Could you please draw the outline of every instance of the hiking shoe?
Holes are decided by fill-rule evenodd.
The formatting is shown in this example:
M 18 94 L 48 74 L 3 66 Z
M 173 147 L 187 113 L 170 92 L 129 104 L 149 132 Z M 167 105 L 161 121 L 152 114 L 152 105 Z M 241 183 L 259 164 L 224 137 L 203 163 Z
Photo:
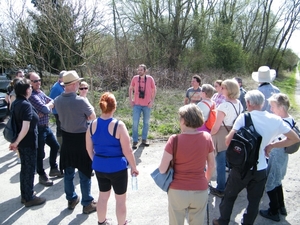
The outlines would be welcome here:
M 25 207 L 29 207 L 33 206 L 40 205 L 46 202 L 46 199 L 41 197 L 39 197 L 33 196 L 35 197 L 31 200 L 24 203 Z
M 22 196 L 21 198 L 21 202 L 22 204 L 26 203 L 26 201 Z M 35 197 L 37 193 L 36 192 L 35 190 L 33 193 L 33 197 Z
M 150 143 L 148 140 L 142 140 L 142 144 L 147 147 L 151 144 Z
M 262 217 L 278 222 L 280 221 L 279 213 L 275 214 L 271 214 L 273 213 L 268 209 L 269 210 L 260 210 L 259 212 Z
M 133 150 L 137 149 L 137 146 L 138 142 L 133 142 L 132 148 Z
M 280 207 L 279 212 L 281 215 L 287 216 L 287 211 L 285 207 L 283 206 L 284 207 Z
M 68 202 L 68 208 L 69 210 L 73 210 L 79 202 L 80 201 L 80 197 L 78 195 L 77 198 L 73 200 L 69 201 Z
M 49 176 L 52 177 L 60 177 L 58 178 L 64 177 L 64 175 L 62 171 L 58 170 L 58 168 L 52 168 L 49 173 Z
M 97 202 L 93 201 L 88 205 L 87 206 L 83 206 L 83 213 L 85 214 L 89 214 L 96 211 Z
M 44 175 L 40 175 L 39 178 L 39 183 L 45 186 L 52 186 L 53 185 L 53 181 L 49 179 L 47 175 L 45 173 Z
M 215 188 L 210 186 L 210 193 L 218 197 L 223 198 L 224 196 L 224 192 L 220 191 Z

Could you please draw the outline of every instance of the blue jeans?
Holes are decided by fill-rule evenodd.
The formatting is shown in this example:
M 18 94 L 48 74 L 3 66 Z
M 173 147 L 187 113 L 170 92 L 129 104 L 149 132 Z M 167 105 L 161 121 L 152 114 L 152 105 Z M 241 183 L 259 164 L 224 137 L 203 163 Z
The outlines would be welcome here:
M 216 189 L 222 192 L 225 190 L 226 180 L 226 151 L 220 151 L 222 152 L 218 152 L 216 156 L 216 164 L 217 176 L 217 185 Z
M 142 136 L 142 140 L 146 140 L 148 135 L 149 125 L 150 116 L 151 110 L 152 109 L 147 106 L 135 105 L 133 107 L 133 119 L 132 136 L 133 142 L 138 142 L 138 132 L 139 122 L 141 114 L 141 111 L 143 114 L 143 123 Z
M 57 168 L 57 165 L 56 160 L 58 151 L 60 146 L 59 145 L 51 129 L 47 126 L 38 126 L 38 141 L 37 160 L 37 173 L 40 175 L 44 175 L 45 173 L 43 166 L 43 159 L 45 158 L 45 154 L 44 147 L 46 143 L 50 148 L 50 151 L 49 162 L 51 169 L 56 168 Z
M 69 201 L 75 200 L 78 196 L 75 191 L 75 187 L 73 182 L 75 175 L 75 168 L 71 167 L 67 167 L 64 171 L 64 187 L 66 195 L 66 199 Z M 80 181 L 80 185 L 82 197 L 81 202 L 82 205 L 85 206 L 89 205 L 94 199 L 91 195 L 91 180 L 80 171 L 78 170 Z

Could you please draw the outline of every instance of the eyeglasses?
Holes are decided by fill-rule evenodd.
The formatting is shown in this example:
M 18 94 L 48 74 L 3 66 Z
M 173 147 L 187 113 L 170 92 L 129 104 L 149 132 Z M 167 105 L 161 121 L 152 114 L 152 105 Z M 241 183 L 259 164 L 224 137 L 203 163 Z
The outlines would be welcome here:
M 227 88 L 222 86 L 221 89 L 223 90 Z
M 88 90 L 88 87 L 83 87 L 85 88 L 79 88 L 79 90 Z
M 41 82 L 41 79 L 37 79 L 39 80 L 32 80 L 30 81 L 34 83 Z

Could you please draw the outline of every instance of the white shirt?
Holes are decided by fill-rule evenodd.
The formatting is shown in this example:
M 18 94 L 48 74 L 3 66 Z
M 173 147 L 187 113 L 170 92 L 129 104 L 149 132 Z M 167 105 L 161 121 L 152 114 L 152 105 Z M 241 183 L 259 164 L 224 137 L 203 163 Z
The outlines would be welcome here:
M 259 156 L 257 168 L 257 171 L 262 170 L 267 168 L 267 164 L 264 150 L 266 146 L 272 142 L 279 135 L 288 133 L 291 129 L 289 125 L 285 122 L 278 116 L 274 114 L 272 114 L 266 111 L 261 111 L 253 110 L 250 114 L 256 131 L 262 136 L 262 141 L 259 152 Z M 237 131 L 238 130 L 245 125 L 245 123 L 244 114 L 241 114 L 236 120 L 234 124 L 233 129 Z
M 230 102 L 226 101 L 220 104 L 217 108 L 218 111 L 222 111 L 225 115 L 224 120 L 223 120 L 225 125 L 228 126 L 232 126 L 234 121 L 241 112 L 243 112 L 243 107 L 240 102 L 241 101 L 237 100 L 237 103 L 233 103 L 231 104 Z M 223 125 L 223 124 L 224 123 L 220 124 Z

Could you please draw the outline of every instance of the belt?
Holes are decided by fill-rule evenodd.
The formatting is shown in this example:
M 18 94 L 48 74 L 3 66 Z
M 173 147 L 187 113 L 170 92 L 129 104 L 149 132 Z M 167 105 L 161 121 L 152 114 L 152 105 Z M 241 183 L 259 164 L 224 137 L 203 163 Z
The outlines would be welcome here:
M 40 124 L 37 126 L 42 127 L 48 127 L 48 124 Z

